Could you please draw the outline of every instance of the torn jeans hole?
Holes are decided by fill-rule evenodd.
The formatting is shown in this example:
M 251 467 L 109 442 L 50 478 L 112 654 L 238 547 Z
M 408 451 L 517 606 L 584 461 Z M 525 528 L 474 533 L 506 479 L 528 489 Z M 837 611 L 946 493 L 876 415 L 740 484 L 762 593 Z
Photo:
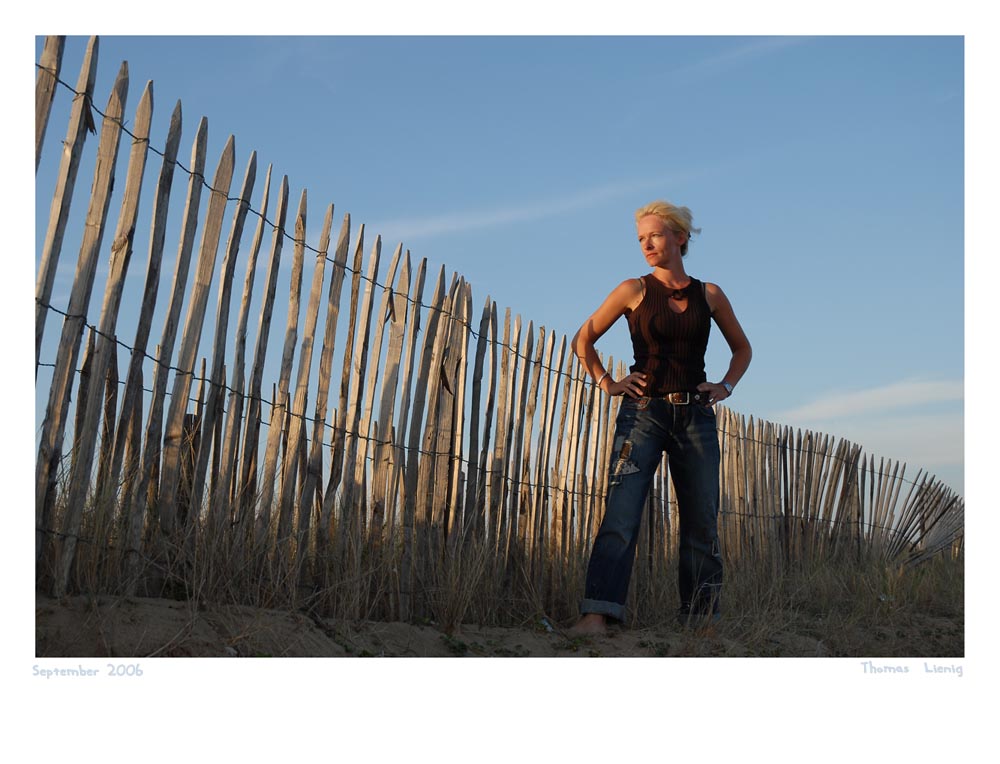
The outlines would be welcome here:
M 629 458 L 631 454 L 633 442 L 626 440 L 622 443 L 619 456 L 613 465 L 609 482 L 611 486 L 618 485 L 624 475 L 640 472 L 637 464 Z M 616 448 L 619 444 L 616 441 Z

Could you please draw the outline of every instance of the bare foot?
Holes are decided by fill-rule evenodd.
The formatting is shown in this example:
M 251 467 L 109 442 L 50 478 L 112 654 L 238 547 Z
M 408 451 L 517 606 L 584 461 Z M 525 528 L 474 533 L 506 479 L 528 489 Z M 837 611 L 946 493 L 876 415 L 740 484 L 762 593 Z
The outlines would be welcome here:
M 572 637 L 593 636 L 604 636 L 607 631 L 605 615 L 590 613 L 582 616 L 576 624 L 568 630 L 568 634 Z

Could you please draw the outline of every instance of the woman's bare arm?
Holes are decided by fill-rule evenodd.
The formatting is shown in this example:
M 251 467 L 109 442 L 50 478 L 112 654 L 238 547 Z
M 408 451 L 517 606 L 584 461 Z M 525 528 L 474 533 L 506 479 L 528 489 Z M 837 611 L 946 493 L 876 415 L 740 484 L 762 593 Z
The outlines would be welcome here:
M 732 355 L 729 367 L 720 383 L 702 383 L 697 389 L 711 393 L 716 402 L 730 396 L 722 383 L 726 382 L 735 387 L 748 368 L 752 357 L 752 348 L 737 318 L 730 302 L 722 290 L 718 285 L 705 282 L 706 296 L 714 319 L 732 351 Z
M 623 314 L 628 309 L 634 309 L 641 302 L 644 288 L 642 282 L 637 279 L 630 279 L 623 282 L 611 292 L 602 304 L 584 323 L 572 339 L 571 348 L 587 371 L 600 385 L 601 389 L 611 395 L 627 394 L 631 397 L 641 397 L 646 383 L 645 375 L 638 373 L 631 374 L 616 383 L 603 366 L 594 345 Z

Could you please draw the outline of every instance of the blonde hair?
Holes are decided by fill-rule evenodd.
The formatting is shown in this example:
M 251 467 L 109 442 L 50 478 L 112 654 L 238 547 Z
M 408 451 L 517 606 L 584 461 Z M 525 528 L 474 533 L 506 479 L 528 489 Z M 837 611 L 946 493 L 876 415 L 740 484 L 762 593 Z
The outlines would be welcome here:
M 658 200 L 645 205 L 637 210 L 635 214 L 636 224 L 643 217 L 650 215 L 657 216 L 665 222 L 672 231 L 687 233 L 687 239 L 681 247 L 681 255 L 686 255 L 691 234 L 700 234 L 701 229 L 692 227 L 692 212 L 685 206 L 678 206 L 666 201 Z

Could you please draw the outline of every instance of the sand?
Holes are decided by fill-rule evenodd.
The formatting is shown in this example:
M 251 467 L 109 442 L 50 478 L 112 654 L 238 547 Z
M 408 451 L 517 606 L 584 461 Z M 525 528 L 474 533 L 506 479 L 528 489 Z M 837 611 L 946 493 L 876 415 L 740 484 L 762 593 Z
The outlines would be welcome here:
M 570 638 L 563 629 L 571 624 L 554 624 L 544 619 L 512 628 L 464 624 L 450 632 L 431 622 L 421 624 L 335 621 L 302 613 L 234 606 L 196 605 L 175 600 L 107 597 L 75 597 L 56 600 L 39 595 L 36 599 L 36 657 L 616 657 L 693 656 L 716 657 L 829 657 L 850 655 L 955 656 L 964 655 L 964 624 L 953 619 L 928 617 L 873 629 L 863 624 L 824 639 L 823 624 L 795 618 L 764 633 L 752 625 L 730 620 L 708 630 L 689 630 L 673 624 L 637 629 L 612 627 L 605 637 Z

